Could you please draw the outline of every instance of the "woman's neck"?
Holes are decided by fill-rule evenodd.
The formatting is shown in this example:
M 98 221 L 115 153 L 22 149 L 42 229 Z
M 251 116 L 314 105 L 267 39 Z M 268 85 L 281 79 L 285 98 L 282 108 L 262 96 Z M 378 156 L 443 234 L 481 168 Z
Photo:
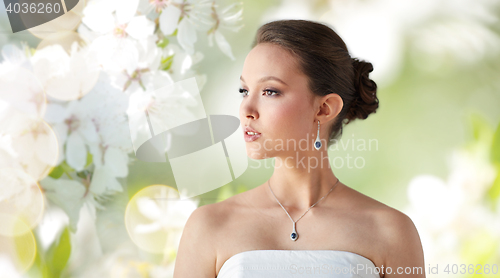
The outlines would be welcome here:
M 328 155 L 326 151 L 322 154 L 315 153 L 314 156 L 292 157 L 285 158 L 276 156 L 274 172 L 270 180 L 270 185 L 274 193 L 283 206 L 293 208 L 299 210 L 306 210 L 329 192 L 332 187 L 337 183 L 337 178 L 332 171 L 328 159 Z M 321 166 L 320 158 L 324 157 L 323 164 Z

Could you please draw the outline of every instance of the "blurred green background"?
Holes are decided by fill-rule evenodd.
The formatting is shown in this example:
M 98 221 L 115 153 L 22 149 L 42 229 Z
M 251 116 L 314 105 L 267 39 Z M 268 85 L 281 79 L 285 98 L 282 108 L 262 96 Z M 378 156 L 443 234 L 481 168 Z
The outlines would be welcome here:
M 265 22 L 278 19 L 306 19 L 324 22 L 334 27 L 345 41 L 352 55 L 373 63 L 375 72 L 370 76 L 378 85 L 379 109 L 365 120 L 356 120 L 345 127 L 342 139 L 346 145 L 348 140 L 377 140 L 378 148 L 359 152 L 350 148 L 329 151 L 330 156 L 350 157 L 363 159 L 365 165 L 361 168 L 342 166 L 333 170 L 343 183 L 377 200 L 402 211 L 412 206 L 408 191 L 409 185 L 416 176 L 431 175 L 446 181 L 453 170 L 453 152 L 457 150 L 475 151 L 476 146 L 486 146 L 489 156 L 482 159 L 497 171 L 496 178 L 487 185 L 487 192 L 477 205 L 500 219 L 500 211 L 497 205 L 500 193 L 500 128 L 500 1 L 380 1 L 345 1 L 253 0 L 243 2 L 243 28 L 237 33 L 223 33 L 230 44 L 236 60 L 232 61 L 221 53 L 217 46 L 209 47 L 206 36 L 199 35 L 194 48 L 204 54 L 204 59 L 193 67 L 196 71 L 207 75 L 207 82 L 200 92 L 207 114 L 226 114 L 238 117 L 239 102 L 238 91 L 242 67 L 257 29 Z M 111 230 L 126 234 L 122 218 L 129 198 L 142 189 L 152 184 L 176 185 L 169 163 L 149 163 L 138 160 L 132 154 L 128 177 L 121 179 L 127 194 L 118 195 L 108 201 L 107 210 L 98 212 L 96 222 L 102 224 L 98 230 L 99 237 L 108 238 Z M 461 259 L 473 263 L 500 262 L 500 232 L 484 232 L 480 226 L 474 231 L 458 238 Z M 257 167 L 257 161 L 249 160 L 249 167 L 244 174 L 225 186 L 198 196 L 202 205 L 214 203 L 262 184 L 272 175 L 273 168 Z M 1 45 L 25 41 L 35 49 L 40 40 L 25 32 L 13 34 L 4 31 L 0 36 Z M 435 231 L 415 220 L 420 233 L 430 235 L 427 244 L 438 242 L 442 231 Z M 69 242 L 55 251 L 54 260 L 67 256 L 71 249 Z M 142 257 L 151 262 L 160 262 L 154 255 L 141 251 Z M 112 251 L 116 246 L 101 239 L 105 251 Z M 2 30 L 7 30 L 7 17 L 1 17 Z M 225 0 L 216 2 L 223 7 L 234 1 Z M 459 234 L 459 228 L 450 226 L 447 231 Z M 492 275 L 476 275 L 473 277 L 496 277 Z M 444 251 L 446 245 L 435 245 Z M 69 236 L 65 229 L 62 238 Z

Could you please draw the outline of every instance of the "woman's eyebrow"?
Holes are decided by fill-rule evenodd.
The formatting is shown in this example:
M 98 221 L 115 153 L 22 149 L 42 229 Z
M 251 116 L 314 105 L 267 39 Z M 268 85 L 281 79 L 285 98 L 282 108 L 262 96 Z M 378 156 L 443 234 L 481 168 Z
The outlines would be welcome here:
M 258 82 L 260 83 L 268 80 L 275 80 L 285 85 L 288 85 L 285 82 L 278 78 L 274 76 L 264 76 L 266 77 L 262 77 Z M 244 82 L 245 82 L 242 76 L 240 76 L 240 80 Z

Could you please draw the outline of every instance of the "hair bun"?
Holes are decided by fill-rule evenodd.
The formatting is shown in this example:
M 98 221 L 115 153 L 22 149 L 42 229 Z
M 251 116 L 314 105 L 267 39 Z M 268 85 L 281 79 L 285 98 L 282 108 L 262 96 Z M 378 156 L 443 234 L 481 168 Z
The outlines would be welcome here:
M 354 85 L 356 97 L 351 103 L 348 113 L 346 115 L 345 119 L 347 119 L 346 124 L 356 119 L 366 119 L 368 115 L 375 112 L 379 105 L 379 101 L 376 95 L 377 87 L 376 83 L 369 78 L 369 73 L 373 71 L 373 66 L 370 62 L 361 61 L 356 58 L 352 58 L 352 62 L 354 70 Z

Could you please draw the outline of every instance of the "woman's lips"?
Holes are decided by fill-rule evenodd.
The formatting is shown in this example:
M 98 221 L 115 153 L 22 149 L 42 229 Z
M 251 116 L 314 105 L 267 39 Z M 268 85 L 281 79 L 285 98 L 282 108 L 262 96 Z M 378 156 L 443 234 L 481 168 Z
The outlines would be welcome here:
M 244 129 L 244 138 L 246 142 L 251 142 L 257 139 L 261 136 L 261 133 L 258 132 L 252 128 L 248 126 L 247 125 Z
M 249 135 L 249 134 L 245 132 L 244 135 L 244 140 L 247 142 L 251 142 L 259 138 L 260 136 L 261 138 L 261 134 L 259 133 L 253 135 Z

